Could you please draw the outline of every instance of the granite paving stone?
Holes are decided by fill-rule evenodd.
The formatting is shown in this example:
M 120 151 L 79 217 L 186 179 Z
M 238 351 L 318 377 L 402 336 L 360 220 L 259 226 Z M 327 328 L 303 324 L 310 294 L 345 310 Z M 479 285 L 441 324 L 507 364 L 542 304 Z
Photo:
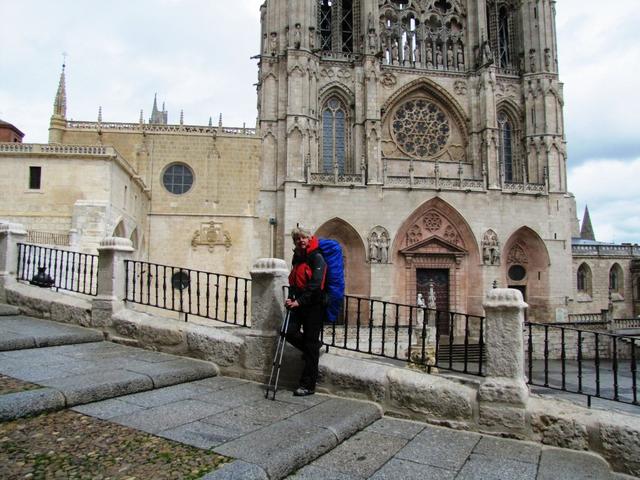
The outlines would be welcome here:
M 456 476 L 456 472 L 449 470 L 427 465 L 421 464 L 415 462 L 393 458 L 368 479 L 373 480 L 453 480 Z M 479 479 L 484 477 L 478 477 Z
M 541 445 L 527 442 L 488 436 L 483 436 L 473 450 L 473 453 L 496 457 L 501 459 L 506 458 L 522 462 L 533 463 L 537 464 L 542 449 Z
M 554 480 L 558 479 L 567 480 L 609 479 L 612 475 L 608 464 L 600 457 L 587 452 L 581 452 L 557 448 L 545 447 L 542 451 L 539 464 L 537 480 Z
M 188 399 L 195 399 L 208 391 L 202 387 L 197 386 L 192 383 L 183 383 L 170 386 L 133 394 L 121 398 L 122 401 L 144 407 L 149 408 Z
M 266 471 L 270 478 L 282 478 L 289 473 L 305 465 L 337 445 L 336 436 L 327 429 L 306 424 L 285 420 L 260 429 L 252 433 L 226 443 L 213 449 L 217 453 L 258 465 Z
M 203 422 L 229 428 L 236 429 L 245 433 L 257 430 L 271 423 L 288 418 L 301 411 L 304 407 L 297 405 L 278 402 L 274 402 L 264 399 L 259 399 L 252 403 L 246 404 L 239 407 L 234 407 L 203 419 Z
M 397 458 L 456 471 L 460 469 L 475 446 L 481 438 L 480 434 L 450 430 L 438 427 L 428 426 L 397 453 Z
M 224 408 L 195 400 L 183 400 L 178 402 L 163 405 L 125 415 L 111 418 L 111 421 L 150 433 L 155 433 L 189 423 L 206 417 Z
M 153 384 L 150 378 L 144 375 L 123 371 L 108 371 L 98 374 L 93 373 L 82 375 L 77 375 L 69 377 L 49 379 L 39 382 L 43 385 L 53 388 L 62 392 L 67 400 L 67 405 L 70 406 L 102 400 L 151 389 Z
M 464 465 L 455 480 L 474 480 L 478 479 L 495 480 L 536 480 L 537 464 L 533 463 L 523 462 L 507 458 L 502 458 L 477 454 L 471 454 Z M 554 477 L 557 478 L 565 478 L 563 477 Z
M 362 431 L 342 443 L 330 452 L 324 455 L 314 462 L 314 466 L 340 472 L 349 475 L 366 478 L 372 475 L 390 459 L 407 443 L 406 439 L 366 431 Z
M 65 407 L 65 397 L 59 392 L 53 389 L 45 388 L 30 390 L 0 395 L 0 421 L 6 421 L 18 418 L 61 409 Z
M 367 402 L 355 402 L 351 400 L 336 398 L 331 398 L 320 404 L 316 405 L 301 413 L 292 417 L 293 421 L 320 426 L 330 429 L 335 434 L 340 442 L 352 435 L 359 430 L 369 425 L 383 416 L 380 407 L 375 404 Z
M 183 358 L 177 358 L 174 360 L 155 364 L 151 364 L 146 362 L 140 362 L 135 365 L 127 366 L 127 370 L 137 373 L 148 375 L 153 381 L 155 388 L 167 386 L 217 375 L 219 370 L 213 363 L 191 359 Z
M 80 405 L 71 408 L 71 410 L 97 418 L 105 420 L 143 410 L 145 409 L 145 407 L 126 402 L 116 398 Z
M 241 461 L 235 461 L 224 465 L 220 468 L 200 478 L 200 480 L 236 480 L 240 479 L 253 480 L 269 480 L 269 478 L 264 470 L 257 465 Z
M 390 417 L 384 417 L 373 423 L 366 428 L 366 431 L 374 432 L 382 434 L 395 436 L 409 440 L 412 439 L 425 428 L 425 425 L 420 423 L 406 420 L 395 419 Z
M 205 393 L 197 397 L 198 400 L 222 406 L 233 407 L 247 404 L 264 398 L 264 391 L 261 385 L 250 383 L 246 383 L 234 387 L 217 390 Z
M 196 381 L 190 382 L 191 385 L 204 388 L 210 391 L 222 390 L 248 384 L 249 382 L 246 380 L 231 377 L 217 376 L 215 377 L 211 377 Z
M 203 421 L 194 421 L 177 427 L 160 431 L 157 435 L 202 449 L 209 449 L 244 435 L 246 432 L 233 426 L 222 426 L 206 423 Z
M 351 475 L 336 471 L 326 468 L 322 468 L 311 465 L 307 465 L 293 474 L 287 477 L 288 480 L 365 480 L 365 478 Z

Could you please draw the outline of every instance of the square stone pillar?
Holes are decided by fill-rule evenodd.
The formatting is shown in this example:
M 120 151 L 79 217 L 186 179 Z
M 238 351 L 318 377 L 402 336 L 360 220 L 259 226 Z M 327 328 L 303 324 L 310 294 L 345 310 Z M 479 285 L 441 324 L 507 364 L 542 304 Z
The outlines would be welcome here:
M 284 304 L 284 288 L 288 283 L 288 276 L 289 272 L 285 260 L 273 258 L 262 258 L 255 261 L 250 273 L 252 279 L 251 288 L 251 326 L 250 331 L 246 332 L 243 359 L 243 364 L 249 379 L 265 383 L 270 373 L 277 340 L 285 313 Z
M 0 303 L 7 303 L 6 287 L 10 284 L 16 281 L 18 258 L 18 243 L 25 242 L 27 233 L 24 227 L 20 224 L 11 223 L 0 220 Z
M 130 259 L 134 251 L 131 240 L 118 237 L 107 237 L 102 240 L 98 247 L 98 272 L 97 295 L 92 302 L 92 327 L 109 327 L 112 323 L 112 315 L 124 308 L 124 302 L 126 289 L 125 280 L 125 260 Z
M 524 311 L 528 306 L 523 300 L 521 292 L 515 289 L 502 289 L 496 288 L 488 291 L 483 305 L 485 310 L 485 349 L 487 357 L 486 368 L 486 376 L 479 389 L 480 426 L 484 431 L 518 437 L 524 437 L 526 426 L 526 409 L 529 393 L 524 374 L 524 348 L 523 339 Z

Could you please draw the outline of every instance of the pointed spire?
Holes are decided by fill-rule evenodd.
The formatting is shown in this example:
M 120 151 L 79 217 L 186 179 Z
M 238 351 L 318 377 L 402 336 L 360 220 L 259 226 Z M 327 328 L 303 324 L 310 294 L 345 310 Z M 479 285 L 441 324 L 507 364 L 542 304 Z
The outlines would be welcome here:
M 595 241 L 595 234 L 592 225 L 589 213 L 588 206 L 585 206 L 585 209 L 581 228 L 580 237 L 582 239 Z
M 98 113 L 98 120 L 97 118 L 98 123 L 101 123 L 102 121 L 102 108 L 103 107 L 99 106 Z
M 212 118 L 210 115 L 208 125 L 210 127 L 212 127 Z
M 54 108 L 53 115 L 63 118 L 66 118 L 66 89 L 65 70 L 67 64 L 63 63 L 57 91 L 56 96 L 54 102 Z
M 184 112 L 181 108 L 180 115 L 180 125 L 183 125 L 184 123 Z
M 144 124 L 143 108 L 142 110 L 141 108 L 140 113 L 139 122 L 141 125 Z
M 220 113 L 219 116 L 218 126 L 221 127 L 222 127 L 222 113 Z

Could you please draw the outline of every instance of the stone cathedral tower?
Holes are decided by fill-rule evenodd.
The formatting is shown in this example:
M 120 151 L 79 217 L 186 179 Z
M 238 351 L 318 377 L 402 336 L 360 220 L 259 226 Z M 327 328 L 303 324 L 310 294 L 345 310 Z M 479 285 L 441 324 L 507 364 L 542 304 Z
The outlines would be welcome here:
M 481 297 L 493 281 L 520 289 L 530 305 L 529 317 L 543 321 L 555 320 L 571 294 L 571 229 L 575 215 L 574 197 L 567 192 L 562 87 L 558 77 L 554 0 L 267 0 L 261 7 L 261 46 L 258 89 L 259 130 L 262 140 L 261 192 L 257 215 L 264 222 L 257 230 L 264 243 L 262 255 L 289 256 L 288 231 L 298 223 L 341 241 L 345 248 L 348 292 L 415 304 L 416 295 L 435 285 L 438 308 L 473 313 L 481 312 Z

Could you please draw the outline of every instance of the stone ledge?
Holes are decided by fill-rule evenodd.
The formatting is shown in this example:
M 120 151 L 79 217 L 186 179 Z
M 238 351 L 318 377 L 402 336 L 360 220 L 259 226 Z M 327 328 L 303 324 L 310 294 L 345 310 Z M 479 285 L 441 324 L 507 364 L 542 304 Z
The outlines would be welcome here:
M 65 398 L 63 394 L 55 389 L 51 388 L 42 388 L 38 389 L 0 395 L 0 421 L 8 421 L 27 416 L 34 415 L 46 412 L 55 411 L 65 408 L 66 404 Z

